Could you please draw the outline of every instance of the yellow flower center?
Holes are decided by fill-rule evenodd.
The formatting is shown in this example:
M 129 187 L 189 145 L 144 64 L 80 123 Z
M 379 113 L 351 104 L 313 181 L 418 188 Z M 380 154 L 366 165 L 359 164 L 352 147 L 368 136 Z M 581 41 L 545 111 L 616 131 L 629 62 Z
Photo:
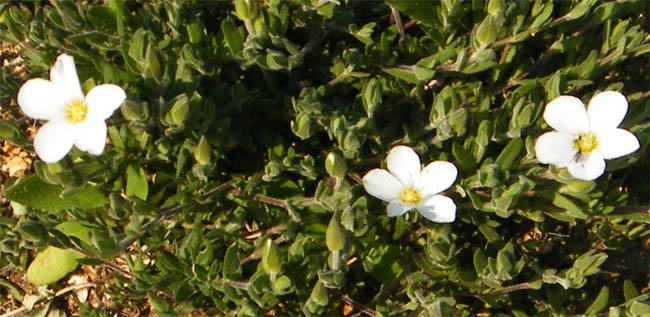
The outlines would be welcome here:
M 399 197 L 402 202 L 406 204 L 419 205 L 422 199 L 422 197 L 420 191 L 412 187 L 407 187 L 401 192 Z
M 67 104 L 64 109 L 65 119 L 70 123 L 79 123 L 85 121 L 88 112 L 88 108 L 84 101 L 79 99 L 75 99 Z
M 579 150 L 582 155 L 588 154 L 598 147 L 598 141 L 596 135 L 591 133 L 581 133 L 575 142 L 574 149 Z

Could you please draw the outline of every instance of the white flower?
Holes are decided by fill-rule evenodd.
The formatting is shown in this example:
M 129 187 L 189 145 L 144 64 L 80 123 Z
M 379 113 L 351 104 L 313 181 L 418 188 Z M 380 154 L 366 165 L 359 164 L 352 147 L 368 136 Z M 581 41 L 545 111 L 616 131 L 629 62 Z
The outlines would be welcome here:
M 640 147 L 639 142 L 635 135 L 626 130 L 617 128 L 622 121 L 628 110 L 628 103 L 626 99 L 621 93 L 613 91 L 606 91 L 594 95 L 590 101 L 587 110 L 579 98 L 571 96 L 560 96 L 554 99 L 547 105 L 543 115 L 546 122 L 557 131 L 548 132 L 539 137 L 535 145 L 536 156 L 541 163 L 553 164 L 560 168 L 567 167 L 569 172 L 573 177 L 583 180 L 594 180 L 605 172 L 605 159 L 614 159 L 632 153 Z
M 35 137 L 34 143 L 35 151 L 42 160 L 49 163 L 61 160 L 71 149 L 74 144 L 77 148 L 95 155 L 101 154 L 104 148 L 107 134 L 107 128 L 104 120 L 110 117 L 126 98 L 125 92 L 118 86 L 110 84 L 97 85 L 84 96 L 78 77 L 73 57 L 61 53 L 50 72 L 50 81 L 39 78 L 29 80 L 23 84 L 18 93 L 17 100 L 20 107 L 27 116 L 35 119 L 50 120 L 40 128 Z
M 419 156 L 409 146 L 395 146 L 389 153 L 386 159 L 388 171 L 383 169 L 374 169 L 368 172 L 363 178 L 363 184 L 366 191 L 371 195 L 388 202 L 387 212 L 389 217 L 399 216 L 416 207 L 424 217 L 432 221 L 443 223 L 447 223 L 455 221 L 456 206 L 452 198 L 438 194 L 449 188 L 456 179 L 458 172 L 454 164 L 444 161 L 433 161 L 421 169 Z

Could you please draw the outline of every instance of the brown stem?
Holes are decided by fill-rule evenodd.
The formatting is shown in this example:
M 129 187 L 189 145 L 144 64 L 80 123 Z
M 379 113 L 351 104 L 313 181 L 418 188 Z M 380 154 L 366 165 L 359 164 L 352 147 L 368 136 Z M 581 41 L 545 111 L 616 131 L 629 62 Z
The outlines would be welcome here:
M 247 290 L 249 283 L 245 282 L 241 282 L 220 278 L 215 278 L 214 282 L 221 285 L 224 285 L 243 290 Z
M 182 205 L 174 207 L 163 209 L 158 217 L 150 221 L 142 226 L 141 230 L 143 233 L 167 218 L 183 210 L 193 206 L 197 203 L 193 200 L 192 202 Z M 237 180 L 233 179 L 220 185 L 216 188 L 202 195 L 200 199 L 204 200 L 209 198 L 220 193 L 233 185 Z M 119 244 L 120 249 L 123 250 L 135 240 L 135 236 L 130 238 L 124 238 Z
M 245 239 L 252 240 L 252 239 L 256 239 L 263 235 L 270 233 L 279 233 L 284 231 L 288 228 L 286 224 L 282 224 L 271 228 L 253 233 L 246 236 L 245 235 Z
M 506 287 L 502 289 L 493 291 L 488 293 L 482 294 L 480 295 L 485 295 L 489 296 L 494 295 L 499 295 L 521 290 L 531 289 L 532 288 L 530 283 L 522 283 L 514 285 Z
M 391 13 L 400 36 L 400 42 L 401 42 L 406 39 L 405 38 L 404 26 L 403 26 L 399 11 L 394 7 L 392 6 L 389 8 L 391 9 Z

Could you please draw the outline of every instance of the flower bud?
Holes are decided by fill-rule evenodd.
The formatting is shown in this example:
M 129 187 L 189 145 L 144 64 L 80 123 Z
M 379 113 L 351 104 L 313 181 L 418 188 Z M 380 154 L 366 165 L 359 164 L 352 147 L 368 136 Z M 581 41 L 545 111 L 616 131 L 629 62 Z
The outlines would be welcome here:
M 173 105 L 170 111 L 172 122 L 178 126 L 183 126 L 188 116 L 189 112 L 189 102 L 186 96 L 184 95 L 176 101 Z
M 202 136 L 199 142 L 194 149 L 194 156 L 196 160 L 199 164 L 209 164 L 211 160 L 211 150 L 209 142 L 205 137 L 206 136 Z
M 488 4 L 487 11 L 489 15 L 498 15 L 502 12 L 505 5 L 503 0 L 490 0 Z
M 328 249 L 332 252 L 337 252 L 343 249 L 345 241 L 345 235 L 338 221 L 335 216 L 333 216 L 327 228 L 326 233 L 326 242 Z
M 326 156 L 325 166 L 327 173 L 332 177 L 339 179 L 343 179 L 345 176 L 347 171 L 347 167 L 344 159 L 335 152 L 331 152 Z
M 497 30 L 495 25 L 492 19 L 489 17 L 484 19 L 478 27 L 476 35 L 478 41 L 482 46 L 486 46 L 491 44 L 495 41 L 496 37 Z
M 277 248 L 271 239 L 267 239 L 263 253 L 262 259 L 262 263 L 264 271 L 268 274 L 273 276 L 279 273 L 281 269 L 281 265 L 282 265 L 279 252 L 278 252 Z
M 310 297 L 313 302 L 320 306 L 324 306 L 328 304 L 329 299 L 328 296 L 328 292 L 327 290 L 321 281 L 317 281 L 316 284 L 313 289 Z

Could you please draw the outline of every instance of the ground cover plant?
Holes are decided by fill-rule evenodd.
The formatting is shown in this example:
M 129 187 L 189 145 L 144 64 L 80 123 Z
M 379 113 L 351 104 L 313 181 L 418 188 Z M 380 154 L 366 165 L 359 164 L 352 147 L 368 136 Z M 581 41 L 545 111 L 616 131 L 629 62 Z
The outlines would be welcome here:
M 648 177 L 650 10 L 648 1 L 443 0 L 439 1 L 266 0 L 262 1 L 53 1 L 0 3 L 0 33 L 5 61 L 0 69 L 1 138 L 3 155 L 0 253 L 2 309 L 11 314 L 150 315 L 280 315 L 557 316 L 574 315 L 633 316 L 650 314 L 649 279 L 650 218 Z M 96 295 L 95 301 L 81 297 L 82 290 Z

